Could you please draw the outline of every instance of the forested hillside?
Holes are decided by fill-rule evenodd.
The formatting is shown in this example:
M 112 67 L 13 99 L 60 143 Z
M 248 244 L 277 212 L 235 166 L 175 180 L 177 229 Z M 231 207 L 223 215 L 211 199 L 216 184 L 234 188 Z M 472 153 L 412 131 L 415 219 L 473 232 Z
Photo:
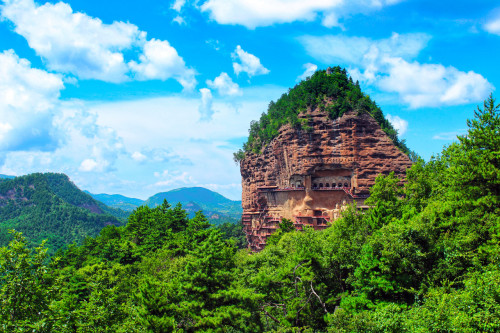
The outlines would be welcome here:
M 97 235 L 102 228 L 109 224 L 118 225 L 123 224 L 122 218 L 126 215 L 123 211 L 110 208 L 92 198 L 78 189 L 65 174 L 46 173 L 44 174 L 38 173 L 6 180 L 0 183 L 0 245 L 6 246 L 11 238 L 7 230 L 14 229 L 23 233 L 32 244 L 39 244 L 42 240 L 47 239 L 47 245 L 52 253 L 68 244 L 75 242 L 81 242 L 85 237 Z
M 289 124 L 293 127 L 307 132 L 311 130 L 307 118 L 299 117 L 300 114 L 305 114 L 309 110 L 318 108 L 327 114 L 332 120 L 340 117 L 349 110 L 353 110 L 358 113 L 367 113 L 372 116 L 391 139 L 397 147 L 407 154 L 411 154 L 404 141 L 399 140 L 397 132 L 392 125 L 384 116 L 382 111 L 370 97 L 362 92 L 358 83 L 354 83 L 345 69 L 338 67 L 330 68 L 331 73 L 327 74 L 327 70 L 318 70 L 309 78 L 302 81 L 279 98 L 276 102 L 272 101 L 269 105 L 267 112 L 263 113 L 258 121 L 252 121 L 249 131 L 249 137 L 241 150 L 233 155 L 236 162 L 245 157 L 245 152 L 259 153 L 270 141 L 278 135 L 281 126 Z
M 167 192 L 157 193 L 146 200 L 144 204 L 150 207 L 155 207 L 161 205 L 165 199 L 173 205 L 180 203 L 188 212 L 190 217 L 193 217 L 197 211 L 202 210 L 204 214 L 212 224 L 218 225 L 226 222 L 235 223 L 240 219 L 242 212 L 241 201 L 234 201 L 227 198 L 218 193 L 202 187 L 192 187 L 188 188 L 181 188 L 172 190 Z
M 0 326 L 4 331 L 61 332 L 245 332 L 268 331 L 293 332 L 500 332 L 500 106 L 490 97 L 468 123 L 468 132 L 428 162 L 420 160 L 409 170 L 404 184 L 392 175 L 378 177 L 368 202 L 373 207 L 363 212 L 352 206 L 325 231 L 295 231 L 291 223 L 284 221 L 262 252 L 252 254 L 245 250 L 238 251 L 233 241 L 218 229 L 210 228 L 205 217 L 199 213 L 191 220 L 180 206 L 170 207 L 166 202 L 155 208 L 141 207 L 130 216 L 127 225 L 122 227 L 108 226 L 95 238 L 88 238 L 82 246 L 72 246 L 47 264 L 43 246 L 33 251 L 26 247 L 25 241 L 19 233 L 8 247 L 0 249 Z

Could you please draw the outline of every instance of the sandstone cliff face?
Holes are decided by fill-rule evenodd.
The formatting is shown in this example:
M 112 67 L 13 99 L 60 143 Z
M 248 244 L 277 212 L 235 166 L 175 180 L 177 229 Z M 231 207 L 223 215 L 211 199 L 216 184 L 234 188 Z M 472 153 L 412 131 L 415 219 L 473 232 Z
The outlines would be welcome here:
M 355 200 L 362 204 L 378 174 L 387 174 L 394 171 L 397 176 L 404 177 L 405 172 L 411 165 L 409 158 L 397 148 L 373 118 L 368 114 L 358 115 L 354 112 L 350 112 L 333 121 L 317 109 L 299 117 L 309 119 L 310 132 L 294 129 L 288 125 L 282 127 L 278 136 L 271 141 L 261 154 L 247 153 L 245 158 L 241 161 L 243 219 L 251 248 L 253 242 L 265 244 L 265 239 L 275 228 L 262 232 L 261 228 L 266 226 L 265 219 L 277 221 L 281 218 L 290 218 L 298 225 L 304 220 L 298 217 L 317 215 L 328 216 L 327 223 L 337 218 L 339 207 Z M 265 235 L 257 240 L 255 235 Z M 314 226 L 321 224 L 310 222 Z M 261 248 L 253 246 L 257 251 Z

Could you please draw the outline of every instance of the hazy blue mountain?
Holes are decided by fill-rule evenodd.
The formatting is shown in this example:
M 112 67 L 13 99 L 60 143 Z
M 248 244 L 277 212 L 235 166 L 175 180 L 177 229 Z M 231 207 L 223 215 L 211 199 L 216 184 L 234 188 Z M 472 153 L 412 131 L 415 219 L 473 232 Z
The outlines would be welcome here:
M 130 212 L 144 203 L 144 200 L 139 199 L 135 198 L 132 198 L 117 194 L 93 194 L 87 191 L 83 191 L 90 195 L 95 199 L 101 202 L 110 207 L 119 209 Z
M 0 182 L 7 181 L 7 180 L 15 178 L 15 176 L 5 175 L 4 174 L 0 174 Z
M 6 245 L 10 238 L 7 230 L 14 229 L 21 232 L 32 242 L 36 244 L 48 238 L 48 246 L 52 252 L 73 242 L 80 242 L 88 236 L 96 236 L 107 224 L 120 225 L 124 224 L 126 212 L 108 207 L 82 191 L 64 174 L 46 173 L 37 173 L 5 180 L 0 183 L 0 246 Z
M 188 188 L 181 188 L 156 194 L 147 199 L 144 203 L 150 207 L 155 207 L 159 205 L 166 199 L 172 206 L 180 202 L 186 210 L 192 215 L 198 210 L 202 210 L 212 224 L 218 224 L 228 222 L 236 222 L 240 219 L 242 211 L 241 205 L 241 201 L 234 201 L 227 198 L 218 193 L 202 187 L 192 187 Z

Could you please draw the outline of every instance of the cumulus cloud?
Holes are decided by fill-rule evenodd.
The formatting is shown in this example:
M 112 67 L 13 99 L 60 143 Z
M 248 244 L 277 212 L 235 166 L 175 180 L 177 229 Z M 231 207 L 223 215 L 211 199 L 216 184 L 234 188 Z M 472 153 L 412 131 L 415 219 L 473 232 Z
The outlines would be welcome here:
M 238 84 L 233 82 L 227 73 L 223 72 L 212 81 L 208 79 L 206 82 L 209 87 L 213 89 L 216 89 L 221 96 L 229 96 L 242 95 L 242 92 Z
M 400 137 L 404 136 L 407 130 L 408 126 L 408 122 L 398 116 L 393 116 L 387 113 L 386 117 L 393 126 L 398 132 L 399 137 Z
M 184 18 L 179 15 L 177 16 L 173 19 L 171 20 L 174 22 L 180 25 L 185 25 L 187 24 Z
M 500 10 L 497 10 L 492 17 L 488 20 L 484 26 L 484 29 L 490 33 L 498 35 L 500 35 Z
M 331 63 L 342 62 L 357 65 L 363 65 L 378 57 L 385 56 L 400 57 L 404 59 L 410 59 L 415 57 L 424 49 L 431 38 L 431 36 L 421 33 L 399 34 L 393 33 L 390 38 L 375 40 L 363 37 L 349 37 L 342 35 L 312 36 L 304 36 L 299 38 L 309 54 L 313 56 L 317 59 L 325 63 Z
M 201 103 L 199 107 L 200 120 L 203 121 L 210 121 L 212 118 L 213 113 L 214 115 L 213 106 L 213 97 L 210 89 L 206 88 L 202 88 L 199 90 L 201 94 Z
M 472 71 L 467 72 L 463 72 L 451 66 L 446 67 L 440 64 L 421 64 L 415 61 L 410 63 L 400 58 L 386 58 L 381 61 L 387 72 L 377 76 L 380 80 L 376 83 L 381 89 L 390 92 L 394 92 L 399 95 L 403 102 L 407 103 L 411 108 L 416 108 L 429 106 L 452 105 L 466 104 L 483 100 L 491 91 L 493 87 L 483 76 Z
M 238 76 L 242 72 L 246 72 L 249 77 L 260 75 L 268 74 L 270 71 L 262 65 L 259 58 L 254 55 L 247 52 L 242 49 L 240 45 L 238 45 L 232 55 L 233 61 L 234 59 L 233 66 L 234 71 Z
M 176 11 L 179 12 L 180 12 L 183 6 L 185 5 L 186 1 L 187 0 L 175 0 L 171 8 Z
M 423 64 L 414 60 L 429 41 L 430 36 L 423 34 L 409 34 L 403 35 L 393 34 L 389 39 L 373 40 L 360 37 L 332 36 L 317 37 L 313 36 L 305 36 L 300 39 L 307 51 L 315 58 L 326 63 L 343 63 L 351 66 L 350 72 L 353 78 L 375 85 L 381 90 L 398 94 L 399 98 L 411 108 L 429 107 L 464 104 L 483 100 L 491 91 L 493 87 L 483 76 L 472 71 L 466 72 L 461 71 L 451 66 L 446 67 L 440 64 Z
M 3 0 L 4 4 L 1 8 L 1 16 L 15 24 L 15 32 L 27 39 L 29 45 L 38 55 L 42 57 L 50 70 L 74 75 L 81 79 L 94 79 L 117 83 L 126 81 L 135 75 L 139 80 L 150 79 L 162 79 L 175 78 L 185 87 L 192 87 L 194 75 L 192 70 L 187 68 L 183 60 L 171 46 L 166 41 L 146 40 L 146 32 L 139 30 L 137 26 L 130 23 L 116 22 L 105 24 L 98 18 L 91 17 L 83 13 L 74 12 L 68 3 L 60 2 L 55 4 L 47 3 L 39 5 L 32 0 Z M 125 59 L 125 54 L 140 54 L 140 64 Z M 167 57 L 158 60 L 157 55 Z
M 135 151 L 131 156 L 133 160 L 134 160 L 138 162 L 142 162 L 146 160 L 148 158 L 145 155 L 138 151 Z
M 103 173 L 113 171 L 116 169 L 115 163 L 119 156 L 126 153 L 122 140 L 111 127 L 103 126 L 98 124 L 98 115 L 88 111 L 82 103 L 73 101 L 62 103 L 59 107 L 53 118 L 53 125 L 55 129 L 63 139 L 63 143 L 60 148 L 54 152 L 54 155 L 64 154 L 75 162 L 81 160 L 79 171 L 86 172 L 96 172 Z M 67 164 L 68 160 L 62 163 Z
M 13 147 L 0 153 L 5 156 L 4 165 L 0 168 L 4 171 L 15 170 L 16 174 L 24 174 L 32 172 L 53 171 L 64 172 L 72 176 L 79 172 L 108 173 L 116 170 L 116 161 L 125 151 L 121 138 L 110 127 L 98 125 L 96 115 L 87 111 L 82 104 L 74 102 L 68 102 L 57 105 L 48 116 L 51 135 L 57 138 L 58 145 L 49 150 L 36 147 L 29 149 L 22 147 Z
M 39 6 L 31 0 L 4 0 L 5 4 L 2 8 L 2 16 L 15 24 L 15 31 L 27 39 L 30 46 L 42 57 L 46 60 L 48 67 L 52 70 L 73 74 L 83 79 L 97 79 L 112 82 L 120 82 L 125 80 L 128 69 L 124 61 L 122 50 L 127 49 L 140 42 L 145 38 L 145 33 L 141 32 L 135 25 L 122 22 L 115 22 L 111 24 L 105 24 L 99 19 L 90 17 L 82 13 L 74 13 L 68 4 L 61 2 L 54 4 L 49 3 Z
M 7 136 L 8 132 L 12 130 L 13 128 L 11 124 L 9 123 L 0 123 L 0 141 L 4 141 L 6 136 Z
M 390 5 L 400 2 L 400 0 L 353 0 L 349 1 L 337 0 L 311 0 L 307 1 L 299 0 L 208 0 L 200 6 L 201 11 L 208 13 L 211 19 L 220 24 L 241 25 L 251 29 L 262 26 L 268 26 L 280 23 L 290 23 L 296 21 L 313 21 L 317 19 L 321 19 L 323 25 L 330 27 L 339 25 L 338 18 L 345 17 L 357 13 L 366 13 Z
M 60 91 L 65 87 L 61 77 L 32 67 L 28 60 L 19 57 L 10 49 L 0 54 L 0 156 L 2 156 L 2 168 L 8 170 L 16 170 L 16 175 L 26 169 L 26 172 L 41 171 L 40 168 L 70 171 L 97 172 L 111 170 L 118 156 L 124 150 L 121 140 L 111 128 L 97 125 L 97 116 L 87 111 L 82 104 L 76 101 L 63 102 L 59 100 Z
M 173 77 L 182 84 L 185 89 L 193 89 L 196 83 L 194 70 L 186 68 L 184 60 L 180 57 L 175 49 L 168 42 L 155 39 L 153 39 L 144 43 L 143 54 L 139 56 L 140 63 L 133 61 L 129 62 L 130 67 L 136 74 L 136 79 L 141 80 L 147 80 L 156 79 L 165 80 L 171 77 Z
M 25 150 L 39 149 L 44 150 L 54 149 L 58 144 L 58 139 L 52 128 L 52 111 L 56 106 L 60 92 L 64 85 L 60 76 L 32 68 L 28 60 L 19 58 L 11 49 L 0 54 L 0 135 L 2 139 L 0 143 L 0 150 L 20 149 Z
M 81 164 L 79 170 L 85 172 L 89 172 L 93 171 L 97 169 L 99 165 L 98 164 L 95 160 L 91 159 L 85 159 Z
M 316 71 L 318 67 L 317 65 L 311 63 L 307 63 L 303 65 L 303 69 L 304 67 L 305 69 L 304 73 L 300 75 L 297 79 L 297 81 L 299 81 L 304 80 L 313 75 Z
M 182 9 L 185 5 L 186 4 L 186 0 L 175 0 L 171 7 L 173 10 L 180 14 L 180 13 Z M 185 25 L 187 24 L 185 20 L 181 15 L 177 15 L 172 21 L 180 25 Z

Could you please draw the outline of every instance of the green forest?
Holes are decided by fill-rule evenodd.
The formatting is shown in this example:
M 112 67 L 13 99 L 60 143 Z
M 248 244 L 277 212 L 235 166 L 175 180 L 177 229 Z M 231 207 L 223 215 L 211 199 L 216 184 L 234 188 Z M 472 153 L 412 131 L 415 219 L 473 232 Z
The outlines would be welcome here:
M 0 331 L 7 332 L 293 332 L 499 332 L 500 327 L 500 107 L 490 96 L 467 123 L 468 132 L 429 161 L 419 160 L 408 170 L 405 183 L 391 175 L 378 177 L 367 202 L 372 208 L 363 212 L 352 206 L 325 231 L 295 231 L 286 220 L 264 250 L 256 254 L 239 248 L 238 232 L 229 228 L 212 228 L 201 213 L 190 219 L 180 205 L 172 207 L 166 202 L 155 208 L 139 207 L 129 217 L 126 226 L 106 226 L 97 237 L 87 237 L 81 246 L 73 245 L 49 258 L 44 242 L 32 249 L 21 233 L 12 231 L 13 240 L 0 250 Z
M 95 200 L 87 194 L 79 190 L 69 179 L 67 175 L 54 173 L 37 173 L 0 181 L 0 246 L 6 246 L 13 237 L 7 231 L 13 229 L 23 233 L 30 245 L 37 244 L 46 239 L 50 254 L 54 254 L 59 249 L 73 242 L 81 243 L 88 236 L 96 236 L 102 228 L 109 224 L 120 225 L 125 224 L 125 218 L 128 214 L 118 209 L 111 208 Z
M 415 155 L 408 148 L 403 140 L 398 139 L 397 131 L 384 116 L 379 106 L 367 95 L 362 92 L 358 82 L 354 83 L 352 79 L 343 68 L 337 66 L 330 69 L 332 73 L 328 74 L 326 70 L 318 70 L 310 77 L 302 81 L 293 88 L 289 89 L 288 93 L 284 93 L 276 102 L 270 101 L 267 112 L 263 113 L 258 121 L 251 121 L 248 140 L 238 152 L 234 153 L 234 160 L 237 162 L 243 159 L 247 152 L 260 153 L 270 141 L 278 135 L 282 125 L 289 124 L 298 130 L 311 131 L 307 117 L 298 117 L 302 114 L 306 114 L 308 110 L 319 109 L 324 112 L 333 120 L 340 117 L 348 111 L 353 110 L 359 114 L 366 113 L 371 115 L 399 149 L 408 154 Z

